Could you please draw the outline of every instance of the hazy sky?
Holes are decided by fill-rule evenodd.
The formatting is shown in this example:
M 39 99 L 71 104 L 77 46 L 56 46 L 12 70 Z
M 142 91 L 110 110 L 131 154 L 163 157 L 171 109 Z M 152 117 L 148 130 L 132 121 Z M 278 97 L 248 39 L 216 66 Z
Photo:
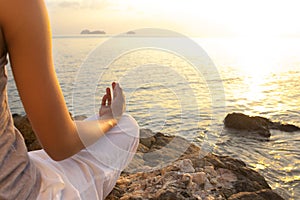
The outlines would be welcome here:
M 134 29 L 145 28 L 163 28 L 172 30 L 192 36 L 203 37 L 252 36 L 264 36 L 268 37 L 273 36 L 300 36 L 300 13 L 299 11 L 300 1 L 280 0 L 250 0 L 252 1 L 241 0 L 140 0 L 46 0 L 51 20 L 52 28 L 54 34 L 78 34 L 82 30 L 87 28 L 93 30 L 99 29 L 105 31 L 109 34 L 116 34 Z

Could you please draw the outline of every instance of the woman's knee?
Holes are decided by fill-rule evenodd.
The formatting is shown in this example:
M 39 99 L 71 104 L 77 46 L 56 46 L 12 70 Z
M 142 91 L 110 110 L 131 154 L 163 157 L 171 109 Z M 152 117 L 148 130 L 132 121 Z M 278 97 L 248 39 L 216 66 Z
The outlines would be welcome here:
M 117 126 L 119 130 L 123 132 L 123 134 L 125 134 L 131 137 L 133 137 L 137 139 L 139 138 L 139 126 L 135 119 L 130 115 L 128 114 L 123 114 L 123 115 L 120 120 Z

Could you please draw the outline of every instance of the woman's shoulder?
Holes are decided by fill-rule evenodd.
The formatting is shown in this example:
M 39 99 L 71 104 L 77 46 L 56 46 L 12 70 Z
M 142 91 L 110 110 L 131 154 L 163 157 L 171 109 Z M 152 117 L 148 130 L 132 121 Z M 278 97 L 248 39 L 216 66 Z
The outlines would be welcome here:
M 0 0 L 0 26 L 4 33 L 6 41 L 12 41 L 21 35 L 26 35 L 26 32 L 30 32 L 39 30 L 41 25 L 46 21 L 47 16 L 47 12 L 44 0 Z
M 2 26 L 3 24 L 3 23 L 22 19 L 22 16 L 27 16 L 34 15 L 36 11 L 40 11 L 42 7 L 43 10 L 44 4 L 45 4 L 44 0 L 0 0 L 0 22 Z

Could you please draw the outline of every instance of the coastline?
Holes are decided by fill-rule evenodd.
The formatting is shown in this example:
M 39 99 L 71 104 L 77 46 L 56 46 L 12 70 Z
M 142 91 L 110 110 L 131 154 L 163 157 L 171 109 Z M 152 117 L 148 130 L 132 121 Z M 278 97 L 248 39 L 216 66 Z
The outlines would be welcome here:
M 213 199 L 243 199 L 247 198 L 254 199 L 283 199 L 271 189 L 264 177 L 257 172 L 251 169 L 242 161 L 226 156 L 220 156 L 202 151 L 200 147 L 187 141 L 181 137 L 168 135 L 160 133 L 154 133 L 148 129 L 140 129 L 140 143 L 136 154 L 133 160 L 121 175 L 114 189 L 106 199 L 110 200 L 115 199 Z M 13 117 L 16 126 L 24 136 L 27 147 L 29 151 L 41 148 L 35 136 L 27 117 L 14 114 Z M 184 144 L 188 144 L 187 149 L 178 156 L 178 148 Z M 78 116 L 74 119 L 84 119 L 84 116 Z M 168 144 L 172 144 L 171 148 L 164 149 Z

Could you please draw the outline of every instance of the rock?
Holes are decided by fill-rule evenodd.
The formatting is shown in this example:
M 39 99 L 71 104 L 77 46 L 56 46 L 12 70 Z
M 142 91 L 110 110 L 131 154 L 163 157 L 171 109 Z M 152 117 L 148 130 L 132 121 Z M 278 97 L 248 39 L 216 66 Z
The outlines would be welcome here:
M 210 182 L 207 178 L 204 185 L 204 190 L 206 191 L 210 191 L 216 188 L 210 183 Z
M 278 200 L 284 200 L 281 196 L 271 190 L 267 189 L 263 189 L 265 190 L 261 190 L 257 192 L 256 193 L 256 194 L 262 197 L 267 200 L 267 199 Z
M 283 124 L 279 122 L 270 122 L 269 127 L 270 129 L 274 129 L 286 132 L 291 132 L 300 131 L 300 128 L 294 125 L 290 124 Z
M 192 176 L 192 181 L 199 185 L 200 186 L 205 184 L 206 178 L 207 180 L 206 173 L 204 172 L 195 172 L 197 173 L 193 173 Z
M 20 119 L 21 121 L 22 117 L 22 116 L 16 113 L 15 113 L 13 115 L 12 113 L 12 117 L 14 121 L 15 122 L 19 122 Z
M 268 127 L 268 123 L 269 123 L 267 119 L 259 117 L 252 117 L 245 115 L 241 113 L 232 113 L 230 114 L 229 114 L 225 117 L 224 122 L 225 127 L 240 130 L 251 132 L 255 134 L 259 135 L 263 137 L 269 137 L 271 136 L 270 131 Z
M 161 149 L 159 148 L 164 147 L 168 145 L 174 138 L 175 137 L 168 136 L 163 134 L 159 132 L 155 134 L 155 141 L 156 139 L 155 143 L 156 147 L 155 145 L 156 148 L 154 149 Z
M 180 172 L 187 173 L 191 173 L 195 172 L 195 170 L 191 161 L 192 160 L 186 159 L 182 160 L 180 160 L 175 163 L 175 167 L 176 166 L 179 168 Z
M 206 166 L 204 167 L 204 171 L 207 175 L 208 174 L 212 176 L 217 176 L 217 172 L 214 170 L 214 166 Z
M 284 200 L 283 198 L 271 190 L 268 189 L 266 189 L 255 192 L 242 192 L 235 194 L 231 196 L 230 196 L 228 200 Z
M 216 179 L 216 184 L 220 184 L 218 186 L 222 187 L 223 188 L 231 188 L 233 187 L 232 183 L 236 182 L 238 180 L 236 175 L 230 170 L 221 168 L 220 167 L 217 171 L 218 174 Z
M 83 115 L 76 115 L 78 116 L 74 116 L 73 119 L 74 120 L 82 121 L 83 120 L 87 118 L 87 116 Z
M 26 147 L 27 145 L 27 150 L 30 151 L 42 149 L 42 148 L 37 138 L 27 117 L 28 116 L 22 116 L 17 114 L 13 114 L 12 116 L 13 118 L 15 127 L 20 131 L 25 141 Z
M 144 153 L 145 153 L 149 151 L 149 148 L 141 143 L 139 143 L 137 151 Z
M 192 180 L 193 178 L 191 174 L 189 173 L 184 173 L 182 177 L 181 178 L 181 182 L 184 183 L 184 186 L 185 184 L 188 189 L 192 184 Z
M 179 199 L 183 200 L 186 198 L 184 197 L 183 196 L 179 194 L 179 196 L 176 191 L 177 190 L 175 190 L 171 188 L 169 189 L 162 189 L 158 191 L 155 197 L 156 199 L 165 200 L 172 200 Z
M 106 199 L 108 200 L 117 199 L 133 199 L 137 198 L 142 199 L 185 199 L 189 200 L 196 199 L 224 199 L 233 198 L 235 194 L 246 192 L 254 193 L 261 196 L 259 191 L 268 191 L 273 195 L 277 195 L 271 189 L 264 178 L 260 174 L 249 168 L 242 161 L 226 156 L 219 156 L 209 153 L 203 153 L 199 147 L 191 143 L 189 147 L 174 161 L 170 161 L 167 165 L 160 165 L 161 159 L 165 157 L 164 154 L 170 154 L 167 156 L 172 157 L 172 154 L 176 155 L 176 151 L 169 150 L 161 152 L 161 149 L 167 144 L 171 144 L 176 137 L 157 133 L 153 137 L 153 133 L 148 130 L 145 130 L 150 137 L 156 138 L 147 144 L 151 148 L 146 152 L 147 148 L 140 148 L 133 160 L 132 163 L 141 162 L 141 158 L 147 160 L 143 162 L 144 168 L 139 168 L 140 172 L 136 171 L 133 173 L 122 173 L 121 176 L 114 189 Z M 182 145 L 184 138 L 177 143 L 173 145 Z M 143 128 L 140 133 L 144 134 Z M 131 164 L 128 166 L 132 168 Z M 152 154 L 154 152 L 157 154 Z
M 163 176 L 168 172 L 175 171 L 179 171 L 180 169 L 178 166 L 174 165 L 170 165 L 161 169 L 161 173 L 159 173 Z
M 152 145 L 156 140 L 154 136 L 154 133 L 149 129 L 141 129 L 140 132 L 140 143 L 147 147 L 147 148 L 151 148 Z
M 289 124 L 285 124 L 278 122 L 273 122 L 270 120 L 266 118 L 258 116 L 248 116 L 244 114 L 240 113 L 231 113 L 226 116 L 224 120 L 224 124 L 226 128 L 231 128 L 244 131 L 253 133 L 263 137 L 269 137 L 271 136 L 270 131 L 270 129 L 273 129 L 288 132 L 300 131 L 300 128 L 294 125 Z

